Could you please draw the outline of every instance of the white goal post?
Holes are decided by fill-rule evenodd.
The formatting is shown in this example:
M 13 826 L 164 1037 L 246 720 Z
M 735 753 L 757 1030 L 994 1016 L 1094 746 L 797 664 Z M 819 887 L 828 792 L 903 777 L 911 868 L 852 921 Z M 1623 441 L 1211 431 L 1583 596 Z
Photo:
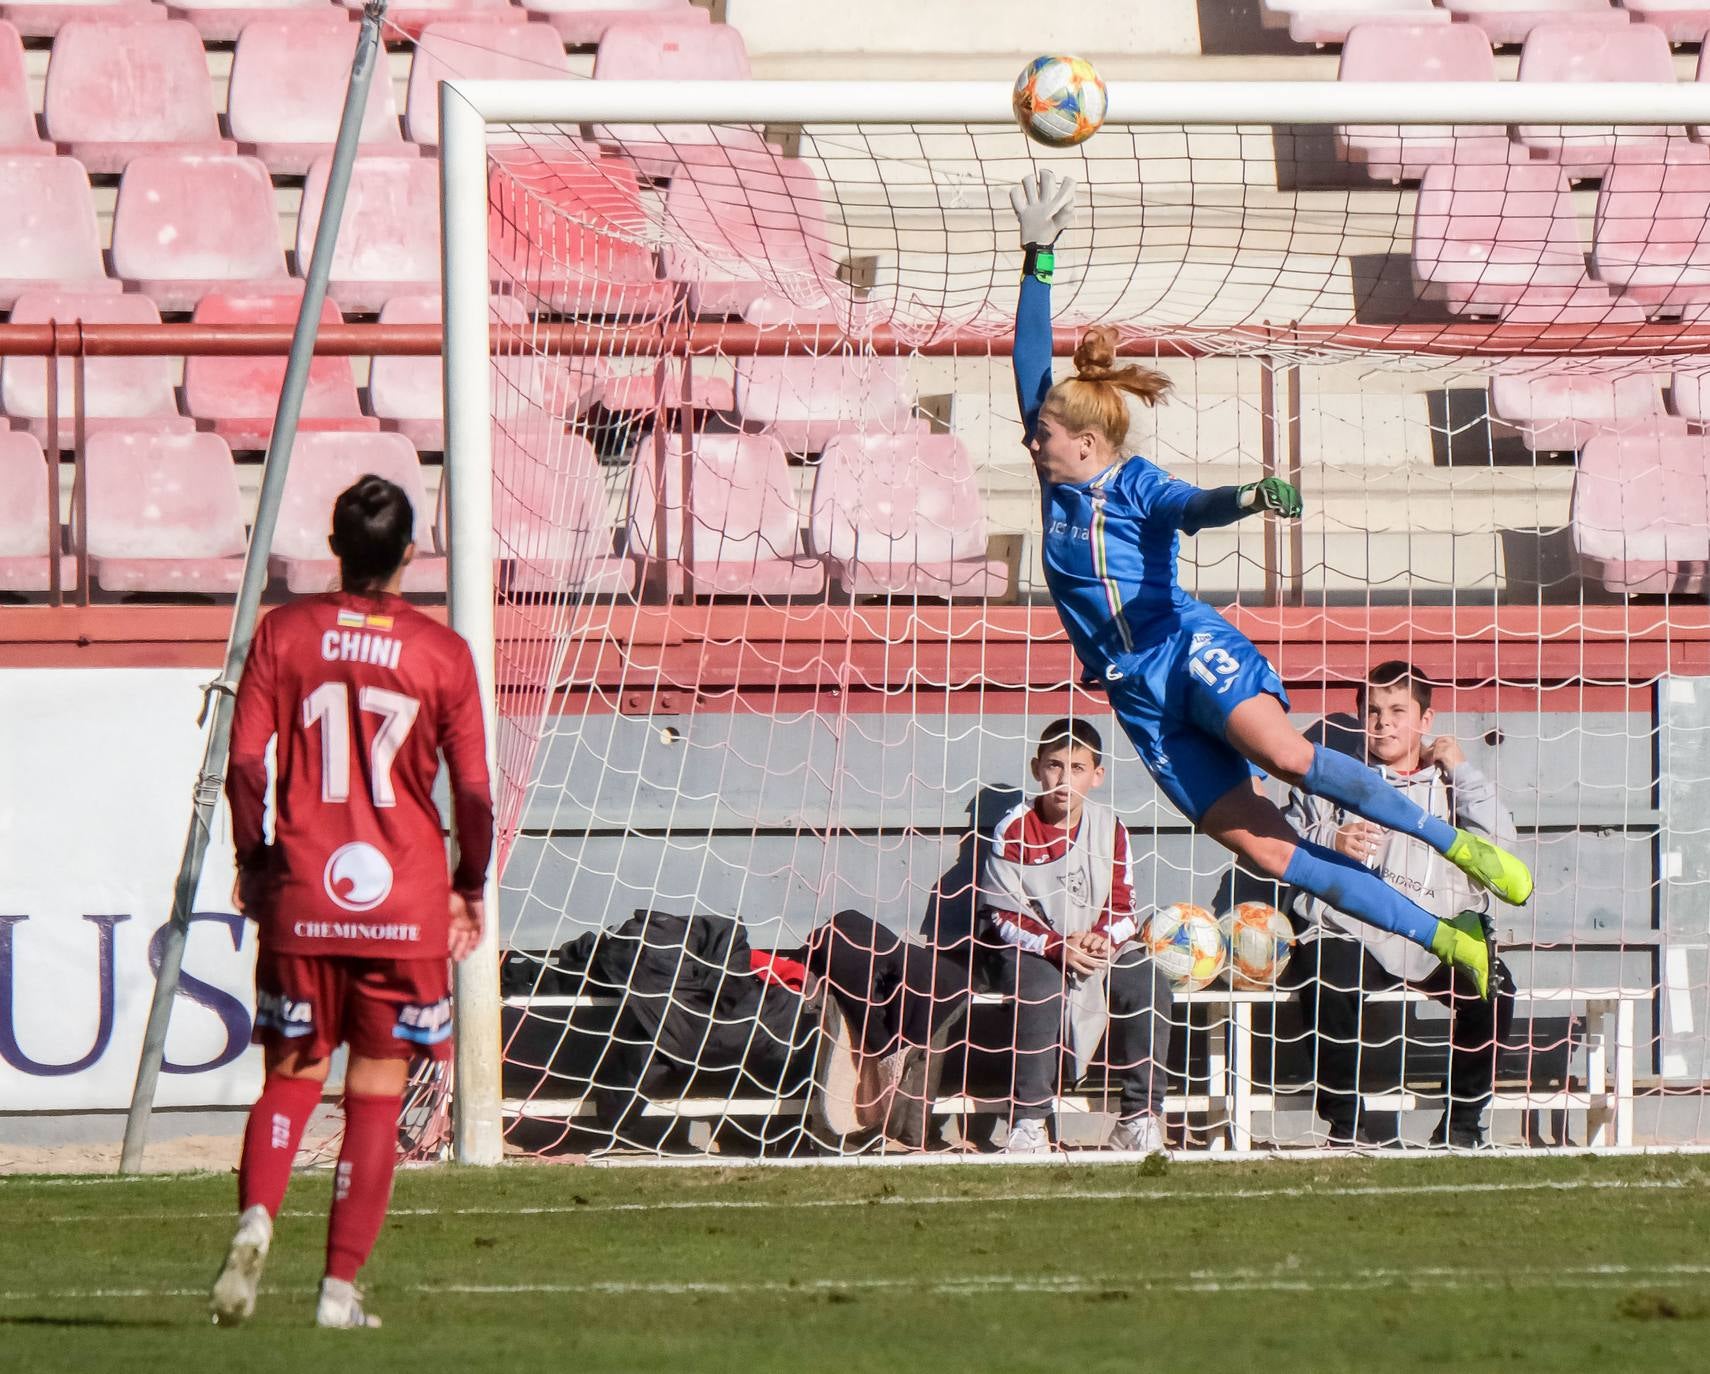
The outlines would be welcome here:
M 440 90 L 444 311 L 445 471 L 451 623 L 475 649 L 497 782 L 496 643 L 489 242 L 489 143 L 494 130 L 627 124 L 812 125 L 893 126 L 911 128 L 1011 125 L 1009 86 L 997 83 L 833 82 L 615 82 L 567 80 L 544 82 L 448 81 Z M 1710 125 L 1710 84 L 1655 85 L 1632 83 L 1553 85 L 1515 82 L 1384 84 L 1293 82 L 1123 82 L 1111 86 L 1107 126 L 1178 126 L 1233 131 L 1236 126 L 1445 125 Z M 456 971 L 455 1157 L 465 1164 L 497 1164 L 503 1152 L 499 983 L 500 885 L 497 859 L 487 887 L 488 927 L 479 951 Z

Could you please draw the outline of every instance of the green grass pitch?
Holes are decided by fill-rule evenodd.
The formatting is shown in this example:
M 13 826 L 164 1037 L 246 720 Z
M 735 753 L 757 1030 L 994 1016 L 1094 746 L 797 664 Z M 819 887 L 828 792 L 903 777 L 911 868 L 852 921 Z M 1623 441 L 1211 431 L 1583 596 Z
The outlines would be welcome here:
M 204 1295 L 232 1226 L 231 1178 L 0 1179 L 0 1367 L 29 1374 L 50 1371 L 457 1371 L 904 1371 L 908 1370 L 1207 1371 L 1706 1369 L 1710 1360 L 1710 1157 L 1474 1161 L 1466 1158 L 1086 1167 L 611 1169 L 515 1166 L 492 1172 L 440 1169 L 402 1173 L 389 1222 L 363 1280 L 383 1331 L 321 1333 L 310 1326 L 329 1184 L 325 1174 L 298 1177 L 281 1218 L 255 1322 L 238 1332 L 208 1326 Z

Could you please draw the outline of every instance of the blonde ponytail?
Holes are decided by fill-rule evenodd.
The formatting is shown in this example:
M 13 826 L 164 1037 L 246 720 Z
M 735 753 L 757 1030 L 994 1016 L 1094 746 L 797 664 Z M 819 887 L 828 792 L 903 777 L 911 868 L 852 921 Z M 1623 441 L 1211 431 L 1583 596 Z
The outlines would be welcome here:
M 1094 326 L 1084 333 L 1073 355 L 1075 375 L 1052 386 L 1041 409 L 1071 432 L 1098 431 L 1119 451 L 1126 447 L 1130 418 L 1125 396 L 1132 395 L 1151 407 L 1165 400 L 1172 385 L 1170 379 L 1158 371 L 1136 364 L 1115 367 L 1118 332 L 1110 326 Z

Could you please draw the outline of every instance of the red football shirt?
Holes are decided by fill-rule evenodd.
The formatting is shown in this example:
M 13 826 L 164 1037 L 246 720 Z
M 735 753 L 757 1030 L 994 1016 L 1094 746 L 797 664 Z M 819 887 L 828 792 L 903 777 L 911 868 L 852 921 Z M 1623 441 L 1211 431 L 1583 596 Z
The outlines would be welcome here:
M 447 956 L 450 890 L 478 897 L 491 852 L 493 820 L 479 689 L 467 641 L 395 596 L 336 593 L 302 598 L 267 615 L 258 628 L 236 695 L 227 790 L 239 869 L 266 873 L 264 910 L 253 911 L 268 947 L 279 952 L 404 959 Z M 448 875 L 441 817 L 432 795 L 442 751 L 448 768 L 460 851 L 456 875 Z M 274 843 L 264 843 L 265 754 L 276 737 Z

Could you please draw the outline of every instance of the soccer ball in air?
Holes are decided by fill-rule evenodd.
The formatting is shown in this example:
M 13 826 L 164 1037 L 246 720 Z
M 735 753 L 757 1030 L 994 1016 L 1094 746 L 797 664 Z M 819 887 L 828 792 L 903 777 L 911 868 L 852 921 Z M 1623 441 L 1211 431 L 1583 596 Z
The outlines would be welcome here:
M 1197 992 L 1214 980 L 1225 966 L 1225 944 L 1216 920 L 1206 908 L 1187 903 L 1177 903 L 1155 911 L 1142 931 L 1142 940 L 1154 959 L 1177 992 Z
M 1247 990 L 1272 990 L 1288 963 L 1294 943 L 1293 929 L 1286 917 L 1275 907 L 1261 902 L 1243 902 L 1224 914 L 1219 923 L 1228 951 L 1232 983 L 1235 988 Z
M 1072 56 L 1048 55 L 1035 58 L 1024 69 L 1015 83 L 1012 106 L 1017 119 L 1024 131 L 1035 141 L 1053 148 L 1073 147 L 1091 137 L 1102 125 L 1107 109 L 1107 93 L 1103 82 L 1089 62 Z

